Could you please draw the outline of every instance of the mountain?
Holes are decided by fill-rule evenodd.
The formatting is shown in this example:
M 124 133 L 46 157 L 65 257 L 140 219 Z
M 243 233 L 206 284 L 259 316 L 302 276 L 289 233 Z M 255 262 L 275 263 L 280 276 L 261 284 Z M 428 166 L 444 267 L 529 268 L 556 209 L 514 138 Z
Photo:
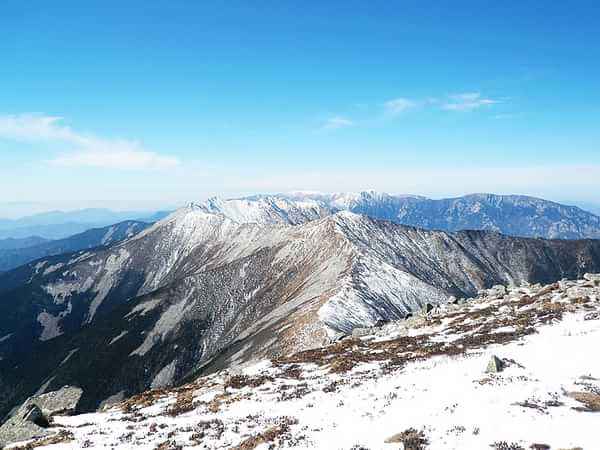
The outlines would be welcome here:
M 173 388 L 158 386 L 95 413 L 70 416 L 61 412 L 71 401 L 64 389 L 33 398 L 19 411 L 28 411 L 27 405 L 40 405 L 54 426 L 19 428 L 7 423 L 0 431 L 0 446 L 5 435 L 8 442 L 25 441 L 36 435 L 42 438 L 18 448 L 33 448 L 46 443 L 48 449 L 114 448 L 159 449 L 199 448 L 244 450 L 255 449 L 314 449 L 499 450 L 598 449 L 597 423 L 600 406 L 600 358 L 595 357 L 600 337 L 600 275 L 587 275 L 585 279 L 543 285 L 499 286 L 461 304 L 446 305 L 427 314 L 366 329 L 328 345 L 210 374 Z
M 589 211 L 596 215 L 600 215 L 600 203 L 596 202 L 597 203 L 591 202 L 578 202 L 575 204 L 585 210 Z
M 20 249 L 24 248 L 31 247 L 42 244 L 48 242 L 48 240 L 40 237 L 34 236 L 18 239 L 11 238 L 3 239 L 0 240 L 0 251 L 5 250 L 9 250 Z
M 568 206 L 549 201 L 526 196 L 483 194 L 474 194 L 456 198 L 436 200 L 412 195 L 396 196 L 371 191 L 358 193 L 319 194 L 311 193 L 279 194 L 267 196 L 256 196 L 239 199 L 223 200 L 213 198 L 204 204 L 208 212 L 220 213 L 236 221 L 263 223 L 298 223 L 344 210 L 415 227 L 448 231 L 471 230 L 490 230 L 513 236 L 563 239 L 600 238 L 600 217 L 574 206 Z
M 128 239 L 109 247 L 50 257 L 0 275 L 0 414 L 34 392 L 51 390 L 69 383 L 84 388 L 83 409 L 94 409 L 105 400 L 113 400 L 153 387 L 172 385 L 204 371 L 234 366 L 258 358 L 279 356 L 319 345 L 328 337 L 385 320 L 402 319 L 426 303 L 442 304 L 451 296 L 467 296 L 498 283 L 549 282 L 600 270 L 600 240 L 551 240 L 516 238 L 485 231 L 442 232 L 424 230 L 343 212 L 294 226 L 275 224 L 238 223 L 221 214 L 208 213 L 205 206 L 190 205 Z M 291 210 L 279 207 L 276 217 L 288 217 Z M 98 378 L 99 373 L 112 375 Z
M 41 243 L 37 245 L 2 249 L 2 241 L 0 241 L 0 272 L 9 270 L 32 261 L 49 256 L 57 255 L 102 246 L 108 246 L 114 243 L 133 236 L 150 225 L 149 223 L 134 221 L 127 221 L 106 227 L 92 229 L 63 239 L 52 241 L 46 241 L 40 238 L 34 238 L 19 240 L 8 240 L 6 241 L 31 242 L 35 242 L 41 239 Z
M 147 222 L 152 222 L 164 218 L 167 213 L 163 212 L 117 211 L 95 208 L 90 208 L 73 211 L 54 211 L 42 213 L 17 219 L 0 219 L 0 239 L 11 238 L 27 238 L 31 236 L 37 236 L 47 239 L 62 239 L 85 231 L 94 228 L 104 227 L 117 223 L 130 220 L 135 220 Z
M 194 206 L 207 213 L 221 215 L 235 222 L 241 223 L 270 224 L 282 224 L 297 225 L 331 215 L 333 211 L 330 205 L 311 199 L 307 200 L 287 198 L 283 195 L 269 196 L 258 195 L 244 198 L 223 200 L 217 197 L 211 198 L 205 202 Z

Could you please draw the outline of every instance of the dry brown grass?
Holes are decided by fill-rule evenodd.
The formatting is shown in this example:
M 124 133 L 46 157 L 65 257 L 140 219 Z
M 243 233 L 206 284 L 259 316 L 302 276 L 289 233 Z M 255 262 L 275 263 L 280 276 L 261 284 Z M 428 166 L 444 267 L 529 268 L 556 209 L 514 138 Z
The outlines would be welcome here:
M 428 441 L 423 431 L 419 431 L 413 428 L 410 428 L 402 432 L 394 435 L 388 438 L 383 442 L 388 443 L 402 443 L 405 450 L 424 450 L 428 443 Z
M 285 418 L 282 423 L 272 427 L 263 432 L 248 438 L 242 442 L 237 446 L 232 448 L 231 450 L 253 450 L 261 444 L 273 442 L 277 439 L 282 437 L 290 431 L 290 425 L 297 423 L 297 420 L 289 418 Z
M 35 441 L 22 446 L 10 447 L 14 450 L 30 450 L 35 448 L 73 441 L 74 437 L 72 433 L 66 430 L 60 430 L 56 435 L 50 436 L 43 438 L 35 440 Z
M 195 409 L 193 391 L 191 388 L 190 390 L 182 391 L 178 393 L 175 404 L 170 407 L 167 411 L 168 415 L 175 417 Z
M 262 375 L 254 377 L 243 375 L 236 375 L 229 378 L 224 385 L 224 390 L 228 389 L 226 388 L 240 389 L 247 386 L 254 388 L 256 388 L 268 382 L 273 382 L 274 378 L 270 376 Z
M 571 392 L 567 395 L 580 403 L 582 403 L 585 407 L 579 407 L 573 408 L 579 411 L 592 412 L 600 412 L 600 395 L 590 392 Z

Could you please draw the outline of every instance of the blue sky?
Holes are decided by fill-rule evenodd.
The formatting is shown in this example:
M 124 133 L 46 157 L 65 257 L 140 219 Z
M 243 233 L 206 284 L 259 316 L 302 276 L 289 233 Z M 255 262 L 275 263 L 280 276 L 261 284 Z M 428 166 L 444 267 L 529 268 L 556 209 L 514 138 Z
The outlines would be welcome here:
M 0 7 L 0 202 L 37 202 L 70 208 L 101 204 L 130 207 L 171 205 L 208 196 L 296 190 L 333 191 L 371 189 L 442 197 L 478 191 L 532 194 L 556 200 L 600 202 L 600 3 L 596 2 L 504 2 L 276 1 L 180 2 L 176 1 L 28 2 L 7 0 Z

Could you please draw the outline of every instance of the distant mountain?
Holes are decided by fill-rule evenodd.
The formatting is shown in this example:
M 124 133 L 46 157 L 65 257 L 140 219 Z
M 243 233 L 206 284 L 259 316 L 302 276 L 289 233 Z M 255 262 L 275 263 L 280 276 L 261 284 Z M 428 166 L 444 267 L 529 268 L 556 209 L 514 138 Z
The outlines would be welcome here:
M 10 240 L 0 241 L 0 271 L 6 271 L 35 260 L 45 257 L 87 249 L 102 246 L 107 246 L 127 238 L 131 237 L 151 225 L 149 223 L 134 221 L 126 221 L 106 227 L 92 229 L 63 239 L 52 241 L 48 241 L 41 239 L 41 243 L 37 245 L 8 248 L 2 248 L 2 243 L 7 241 L 14 242 L 34 242 L 41 238 L 35 238 L 19 240 Z
M 307 193 L 269 195 L 226 200 L 214 198 L 199 206 L 208 212 L 220 214 L 239 222 L 268 223 L 287 223 L 296 224 L 345 210 L 379 219 L 389 220 L 401 224 L 444 231 L 475 230 L 490 230 L 513 236 L 569 239 L 600 238 L 600 217 L 574 206 L 568 206 L 549 201 L 526 196 L 483 194 L 474 194 L 456 198 L 436 200 L 417 196 L 396 196 L 371 191 L 358 193 L 319 194 Z
M 586 272 L 600 272 L 600 240 L 551 240 L 516 238 L 486 231 L 441 232 L 424 230 L 344 212 L 292 226 L 277 223 L 280 217 L 290 222 L 321 212 L 309 202 L 300 206 L 284 201 L 269 216 L 276 224 L 241 223 L 205 209 L 214 207 L 223 212 L 222 205 L 191 206 L 180 210 L 129 239 L 111 246 L 45 258 L 0 275 L 0 415 L 32 392 L 53 390 L 66 384 L 83 387 L 83 408 L 92 409 L 108 398 L 118 398 L 156 386 L 172 385 L 202 371 L 208 363 L 212 368 L 236 366 L 252 359 L 286 354 L 319 345 L 327 334 L 403 317 L 427 303 L 444 303 L 450 295 L 467 296 L 498 283 L 549 282 L 566 277 L 577 278 Z
M 576 202 L 578 203 L 573 203 L 585 210 L 594 213 L 592 214 L 600 215 L 600 202 L 596 203 L 590 202 Z
M 75 211 L 56 211 L 43 213 L 17 219 L 0 219 L 0 239 L 11 238 L 27 238 L 33 236 L 37 236 L 48 239 L 61 239 L 94 228 L 102 227 L 129 220 L 152 222 L 167 216 L 168 212 L 113 211 L 106 209 L 84 209 Z
M 32 247 L 43 243 L 48 242 L 48 240 L 40 237 L 34 236 L 18 239 L 10 238 L 4 239 L 0 239 L 0 251 L 5 250 L 19 249 L 28 247 Z

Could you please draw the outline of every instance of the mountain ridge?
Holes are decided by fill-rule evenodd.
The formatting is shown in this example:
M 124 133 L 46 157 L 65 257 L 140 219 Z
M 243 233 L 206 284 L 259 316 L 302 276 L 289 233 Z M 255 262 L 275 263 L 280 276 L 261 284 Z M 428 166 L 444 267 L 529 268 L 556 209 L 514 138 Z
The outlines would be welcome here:
M 0 272 L 9 270 L 38 259 L 51 256 L 75 252 L 80 250 L 103 246 L 111 245 L 117 242 L 130 237 L 149 226 L 150 224 L 138 221 L 125 221 L 113 225 L 97 228 L 92 228 L 81 233 L 73 235 L 63 239 L 47 241 L 45 240 L 37 244 L 19 248 L 14 248 L 0 249 Z
M 83 385 L 85 406 L 91 409 L 112 396 L 133 394 L 159 382 L 171 385 L 208 365 L 229 367 L 260 357 L 271 357 L 312 347 L 332 335 L 385 320 L 398 320 L 427 303 L 443 303 L 451 296 L 466 296 L 498 283 L 518 284 L 528 281 L 551 282 L 566 276 L 574 278 L 586 272 L 600 271 L 600 241 L 586 240 L 573 241 L 515 238 L 488 231 L 466 231 L 450 233 L 420 229 L 345 211 L 297 225 L 238 223 L 225 216 L 206 212 L 201 205 L 188 206 L 130 238 L 108 247 L 51 257 L 0 275 L 0 284 L 12 286 L 0 293 L 0 365 L 0 389 L 5 386 L 0 412 L 33 392 L 65 384 Z M 108 371 L 114 374 L 109 383 L 98 383 L 97 374 Z
M 231 217 L 228 206 L 246 202 L 256 209 L 265 208 L 263 204 L 283 202 L 286 211 L 295 208 L 303 208 L 321 216 L 334 213 L 341 210 L 347 210 L 380 219 L 390 220 L 401 224 L 446 231 L 457 231 L 465 229 L 480 229 L 496 231 L 515 236 L 571 239 L 590 238 L 600 238 L 600 217 L 575 206 L 570 206 L 534 197 L 519 195 L 502 195 L 482 193 L 469 194 L 464 196 L 439 200 L 413 195 L 391 195 L 386 193 L 373 191 L 365 191 L 358 193 L 303 193 L 260 195 L 228 200 L 212 200 L 213 212 L 219 211 L 214 205 L 223 205 L 220 212 Z M 257 220 L 269 223 L 274 219 L 264 216 Z M 285 220 L 285 214 L 280 214 L 278 221 Z

